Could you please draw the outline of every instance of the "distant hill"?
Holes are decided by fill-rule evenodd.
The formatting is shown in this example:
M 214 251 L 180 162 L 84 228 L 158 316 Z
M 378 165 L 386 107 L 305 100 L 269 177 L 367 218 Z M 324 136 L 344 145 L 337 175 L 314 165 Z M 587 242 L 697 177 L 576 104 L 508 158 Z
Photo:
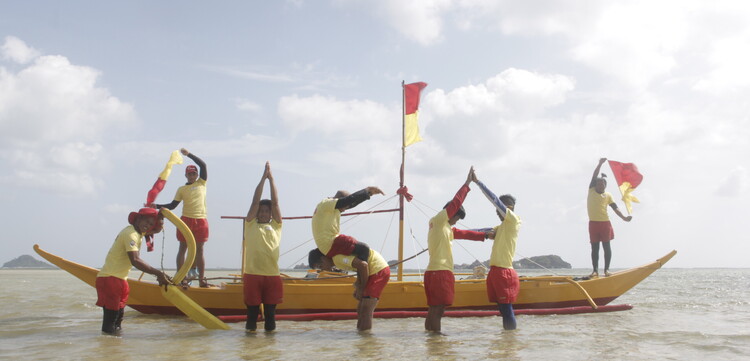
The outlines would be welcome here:
M 12 269 L 23 268 L 46 269 L 52 269 L 57 268 L 47 263 L 36 259 L 29 255 L 23 255 L 15 259 L 5 263 L 2 268 Z
M 524 258 L 513 262 L 514 269 L 541 269 L 545 268 L 550 269 L 572 269 L 572 265 L 566 262 L 560 257 L 556 255 L 546 255 L 544 256 L 537 256 L 528 258 Z M 481 263 L 478 261 L 468 264 L 456 264 L 453 268 L 458 269 L 470 270 L 477 266 L 482 265 L 488 268 L 489 260 L 486 261 Z

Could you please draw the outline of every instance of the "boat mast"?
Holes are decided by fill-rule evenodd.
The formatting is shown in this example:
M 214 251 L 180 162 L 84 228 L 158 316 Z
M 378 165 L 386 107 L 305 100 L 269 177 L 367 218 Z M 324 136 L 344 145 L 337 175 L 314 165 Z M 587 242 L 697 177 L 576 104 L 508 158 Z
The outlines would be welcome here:
M 405 83 L 402 79 L 402 150 L 401 155 L 400 178 L 399 189 L 404 187 L 405 145 L 405 89 L 404 87 Z M 404 196 L 402 192 L 399 192 L 399 237 L 398 258 L 399 262 L 403 261 L 404 225 Z M 403 281 L 403 263 L 398 263 L 397 281 Z

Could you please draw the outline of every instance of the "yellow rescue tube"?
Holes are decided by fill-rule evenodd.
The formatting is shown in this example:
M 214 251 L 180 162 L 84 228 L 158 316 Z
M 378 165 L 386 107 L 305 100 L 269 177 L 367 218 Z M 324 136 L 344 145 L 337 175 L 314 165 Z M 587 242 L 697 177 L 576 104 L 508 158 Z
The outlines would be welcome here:
M 196 244 L 194 236 L 188 226 L 183 221 L 167 208 L 161 208 L 160 210 L 161 214 L 173 224 L 175 225 L 178 230 L 183 236 L 185 238 L 187 249 L 187 253 L 185 261 L 182 266 L 177 272 L 173 278 L 173 283 L 179 284 L 185 277 L 191 268 L 196 256 Z

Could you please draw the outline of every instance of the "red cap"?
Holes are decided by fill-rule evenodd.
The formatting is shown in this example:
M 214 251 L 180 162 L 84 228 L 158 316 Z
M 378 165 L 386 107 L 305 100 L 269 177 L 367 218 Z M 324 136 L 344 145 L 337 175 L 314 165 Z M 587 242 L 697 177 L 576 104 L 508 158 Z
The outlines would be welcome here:
M 136 220 L 137 216 L 149 216 L 156 217 L 159 213 L 158 209 L 153 208 L 145 207 L 147 208 L 142 208 L 137 212 L 131 212 L 128 217 L 128 220 L 129 224 L 134 225 Z
M 185 174 L 192 173 L 196 173 L 198 172 L 198 168 L 194 165 L 188 165 L 185 170 Z

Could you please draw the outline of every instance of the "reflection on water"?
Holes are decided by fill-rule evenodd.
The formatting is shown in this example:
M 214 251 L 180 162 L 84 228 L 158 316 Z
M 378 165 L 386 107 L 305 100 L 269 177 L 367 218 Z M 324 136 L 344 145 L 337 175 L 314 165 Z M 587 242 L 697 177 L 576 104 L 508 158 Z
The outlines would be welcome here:
M 62 359 L 85 360 L 117 359 L 122 360 L 201 360 L 372 359 L 463 360 L 501 359 L 506 360 L 576 360 L 625 359 L 629 360 L 698 359 L 747 360 L 750 356 L 750 269 L 706 270 L 665 269 L 659 271 L 614 303 L 631 303 L 635 307 L 630 311 L 581 315 L 519 316 L 517 331 L 503 331 L 501 317 L 467 318 L 443 318 L 442 324 L 445 335 L 434 335 L 424 332 L 424 318 L 390 319 L 375 319 L 372 332 L 362 333 L 356 332 L 356 320 L 299 322 L 279 321 L 277 332 L 246 334 L 243 323 L 230 324 L 230 331 L 207 331 L 185 317 L 146 315 L 127 308 L 121 337 L 100 335 L 102 310 L 94 305 L 96 291 L 63 271 L 0 271 L 0 359 L 58 360 Z

